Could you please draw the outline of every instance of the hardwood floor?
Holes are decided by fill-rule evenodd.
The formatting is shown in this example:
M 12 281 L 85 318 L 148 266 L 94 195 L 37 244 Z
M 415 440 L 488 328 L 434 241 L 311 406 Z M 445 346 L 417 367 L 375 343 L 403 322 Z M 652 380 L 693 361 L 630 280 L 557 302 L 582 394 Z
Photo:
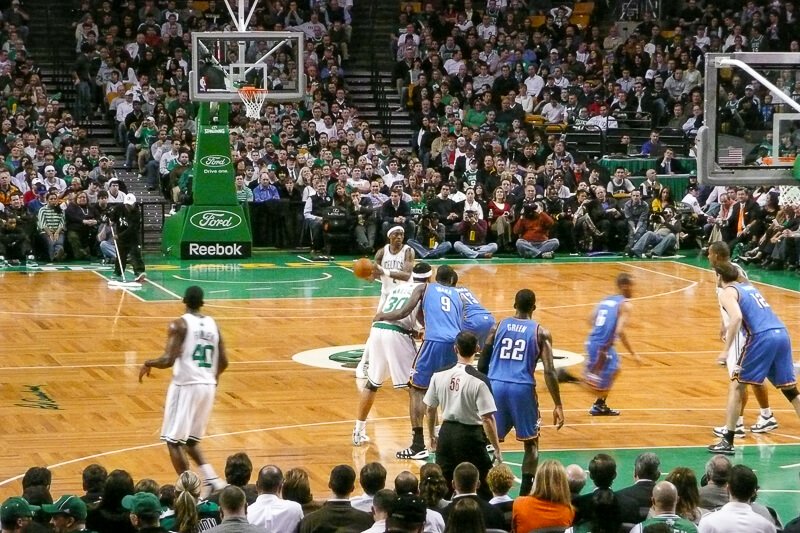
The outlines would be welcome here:
M 19 478 L 30 465 L 47 465 L 53 470 L 53 495 L 81 492 L 80 471 L 93 462 L 130 471 L 134 478 L 151 477 L 164 484 L 176 481 L 165 449 L 158 439 L 169 371 L 157 371 L 141 385 L 137 381 L 139 363 L 162 353 L 167 324 L 184 310 L 179 302 L 145 302 L 124 292 L 109 290 L 101 277 L 89 272 L 6 274 L 0 279 L 0 325 L 3 360 L 0 417 L 4 422 L 4 445 L 0 453 L 0 497 L 21 493 Z M 713 362 L 722 345 L 718 340 L 719 315 L 711 272 L 674 262 L 458 264 L 459 277 L 499 319 L 511 314 L 514 293 L 528 286 L 538 294 L 535 318 L 552 331 L 556 348 L 581 354 L 592 307 L 601 297 L 614 292 L 613 278 L 620 272 L 632 273 L 636 281 L 633 322 L 628 337 L 645 362 L 640 367 L 627 360 L 608 403 L 624 412 L 619 418 L 594 419 L 586 413 L 592 396 L 577 385 L 562 385 L 567 422 L 563 430 L 543 429 L 541 449 L 609 448 L 707 444 L 712 441 L 708 427 L 722 423 L 727 373 Z M 355 450 L 349 443 L 358 395 L 352 372 L 303 365 L 291 360 L 294 354 L 306 350 L 364 343 L 376 301 L 375 297 L 228 300 L 207 300 L 206 311 L 219 320 L 233 364 L 221 379 L 214 413 L 202 445 L 209 460 L 221 474 L 227 455 L 246 450 L 257 469 L 270 462 L 286 469 L 300 465 L 310 470 L 315 496 L 326 497 L 329 468 L 342 462 L 358 466 L 373 459 L 385 463 L 391 477 L 405 469 L 418 470 L 418 463 L 395 460 L 394 452 L 410 443 L 406 393 L 386 387 L 380 391 L 367 428 L 374 443 Z M 763 284 L 759 287 L 797 339 L 799 294 Z M 800 423 L 786 412 L 779 433 L 759 438 L 767 442 L 794 442 L 800 434 Z M 551 402 L 540 384 L 543 421 L 551 424 Z M 774 406 L 784 411 L 788 406 L 782 396 L 771 391 Z M 522 448 L 509 439 L 506 449 Z

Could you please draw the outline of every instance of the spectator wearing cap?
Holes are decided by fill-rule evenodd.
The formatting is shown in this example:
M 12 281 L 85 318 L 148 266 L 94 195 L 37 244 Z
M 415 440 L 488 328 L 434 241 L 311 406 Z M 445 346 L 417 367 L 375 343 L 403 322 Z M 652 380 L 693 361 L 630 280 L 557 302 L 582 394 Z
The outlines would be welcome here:
M 2 529 L 2 533 L 14 533 L 21 532 L 32 520 L 35 513 L 39 508 L 35 506 L 31 506 L 25 499 L 18 497 L 11 497 L 4 501 L 0 509 L 0 526 Z
M 58 194 L 63 193 L 67 187 L 66 181 L 58 177 L 55 166 L 51 165 L 47 165 L 44 169 L 44 179 L 41 180 L 47 190 L 49 190 L 54 187 L 57 189 Z M 38 177 L 36 182 L 38 182 Z
M 54 533 L 69 533 L 83 531 L 87 530 L 85 525 L 87 514 L 87 507 L 85 502 L 79 497 L 75 495 L 64 495 L 52 504 L 45 504 L 40 507 L 45 514 L 50 515 L 50 523 Z
M 117 174 L 113 166 L 113 158 L 103 155 L 98 159 L 98 164 L 88 175 L 89 180 L 97 183 L 102 186 L 103 186 L 111 180 L 117 178 Z
M 349 499 L 355 488 L 356 473 L 350 465 L 338 465 L 332 469 L 328 485 L 334 496 L 327 500 L 321 509 L 305 516 L 300 525 L 300 533 L 317 533 L 334 530 L 340 527 L 347 528 L 352 531 L 364 531 L 373 525 L 374 521 L 370 514 L 353 508 Z M 424 505 L 423 503 L 422 519 L 424 522 Z
M 136 196 L 130 193 L 125 195 L 122 208 L 114 211 L 111 218 L 115 228 L 118 260 L 114 266 L 116 275 L 121 277 L 127 265 L 129 256 L 134 271 L 135 281 L 141 282 L 145 277 L 145 265 L 142 257 L 140 240 L 141 220 L 139 210 L 136 205 Z
M 398 495 L 391 506 L 391 511 L 386 521 L 386 531 L 394 533 L 422 533 L 426 523 L 426 506 L 424 501 L 419 496 L 408 493 Z
M 124 496 L 121 503 L 122 507 L 130 512 L 130 521 L 134 529 L 140 533 L 168 533 L 168 531 L 160 526 L 160 516 L 162 512 L 162 508 L 158 497 L 151 493 L 147 492 L 140 492 L 135 494 Z

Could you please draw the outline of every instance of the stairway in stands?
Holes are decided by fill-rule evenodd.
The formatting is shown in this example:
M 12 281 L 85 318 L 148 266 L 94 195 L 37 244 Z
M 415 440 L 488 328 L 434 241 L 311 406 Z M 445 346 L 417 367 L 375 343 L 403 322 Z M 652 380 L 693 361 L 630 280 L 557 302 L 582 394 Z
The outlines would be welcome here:
M 410 118 L 407 112 L 395 112 L 400 102 L 392 78 L 392 72 L 395 62 L 391 52 L 389 35 L 395 33 L 401 6 L 400 0 L 382 0 L 378 2 L 367 0 L 356 1 L 353 10 L 353 29 L 350 47 L 350 62 L 345 67 L 345 76 L 348 84 L 353 105 L 357 107 L 360 116 L 372 125 L 372 131 L 384 131 L 389 138 L 393 150 L 409 147 L 409 142 L 412 134 Z M 373 59 L 377 59 L 376 83 L 383 84 L 389 111 L 391 115 L 390 123 L 379 115 L 373 83 Z M 370 8 L 372 12 L 372 20 L 370 20 Z
M 72 71 L 76 58 L 74 30 L 72 23 L 77 21 L 77 15 L 71 13 L 69 0 L 29 0 L 25 6 L 31 16 L 30 32 L 27 47 L 33 58 L 35 63 L 41 70 L 43 84 L 47 86 L 49 95 L 61 94 L 60 102 L 68 109 L 72 109 L 75 102 L 76 94 L 72 79 Z M 126 183 L 129 192 L 134 193 L 142 206 L 145 231 L 144 245 L 151 249 L 157 248 L 160 242 L 163 215 L 170 207 L 158 192 L 149 192 L 143 179 L 139 177 L 137 172 L 125 172 L 123 168 L 125 160 L 125 150 L 116 144 L 113 131 L 113 121 L 101 114 L 93 114 L 90 118 L 80 124 L 87 128 L 89 138 L 99 143 L 103 153 L 114 157 L 116 170 L 120 178 Z

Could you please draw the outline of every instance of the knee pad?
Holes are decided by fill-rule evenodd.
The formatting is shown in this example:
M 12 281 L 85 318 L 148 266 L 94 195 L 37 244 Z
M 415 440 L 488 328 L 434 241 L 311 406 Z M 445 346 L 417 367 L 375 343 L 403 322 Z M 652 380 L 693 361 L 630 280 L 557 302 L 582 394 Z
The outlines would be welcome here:
M 796 386 L 793 385 L 789 388 L 785 388 L 781 389 L 781 391 L 787 399 L 791 402 L 800 395 Z

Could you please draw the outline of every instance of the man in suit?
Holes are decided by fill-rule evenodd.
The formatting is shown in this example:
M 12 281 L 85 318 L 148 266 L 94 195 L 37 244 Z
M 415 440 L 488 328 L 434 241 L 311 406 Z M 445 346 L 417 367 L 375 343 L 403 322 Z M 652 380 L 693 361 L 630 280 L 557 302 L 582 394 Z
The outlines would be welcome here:
M 300 525 L 300 533 L 313 533 L 336 530 L 337 527 L 348 528 L 354 531 L 362 531 L 372 527 L 373 519 L 370 514 L 353 508 L 349 499 L 355 488 L 356 473 L 353 468 L 348 465 L 337 465 L 330 473 L 329 486 L 334 496 L 327 500 L 321 509 L 305 516 Z
M 617 474 L 616 469 L 616 461 L 609 455 L 601 453 L 594 456 L 589 465 L 589 476 L 595 485 L 595 490 L 591 493 L 580 495 L 574 498 L 572 503 L 576 511 L 574 521 L 575 525 L 592 519 L 594 508 L 593 494 L 598 490 L 610 488 Z
M 728 223 L 731 227 L 731 233 L 736 236 L 728 243 L 731 250 L 734 250 L 737 243 L 748 240 L 753 234 L 758 234 L 758 229 L 760 209 L 758 205 L 750 196 L 749 190 L 745 187 L 738 187 L 736 191 L 736 202 L 731 208 L 731 212 L 728 218 Z
M 403 226 L 406 235 L 413 236 L 415 233 L 416 226 L 412 220 L 410 208 L 407 202 L 403 201 L 401 197 L 401 189 L 397 189 L 393 188 L 390 194 L 390 199 L 384 203 L 381 211 L 382 231 L 385 235 L 389 228 L 396 226 Z
M 663 157 L 658 161 L 657 172 L 660 175 L 665 175 L 680 174 L 684 172 L 684 170 L 680 163 L 675 158 L 673 148 L 665 148 Z
M 453 484 L 454 494 L 451 503 L 442 510 L 442 515 L 446 524 L 449 516 L 459 499 L 473 499 L 478 505 L 484 520 L 485 526 L 488 528 L 503 529 L 505 524 L 503 515 L 498 509 L 479 497 L 477 494 L 479 483 L 479 472 L 476 466 L 468 462 L 462 462 L 457 466 L 453 472 Z
M 639 523 L 646 519 L 651 503 L 653 487 L 660 476 L 660 461 L 656 454 L 651 452 L 646 452 L 639 455 L 636 460 L 634 474 L 635 484 L 615 492 L 620 504 L 622 523 Z

